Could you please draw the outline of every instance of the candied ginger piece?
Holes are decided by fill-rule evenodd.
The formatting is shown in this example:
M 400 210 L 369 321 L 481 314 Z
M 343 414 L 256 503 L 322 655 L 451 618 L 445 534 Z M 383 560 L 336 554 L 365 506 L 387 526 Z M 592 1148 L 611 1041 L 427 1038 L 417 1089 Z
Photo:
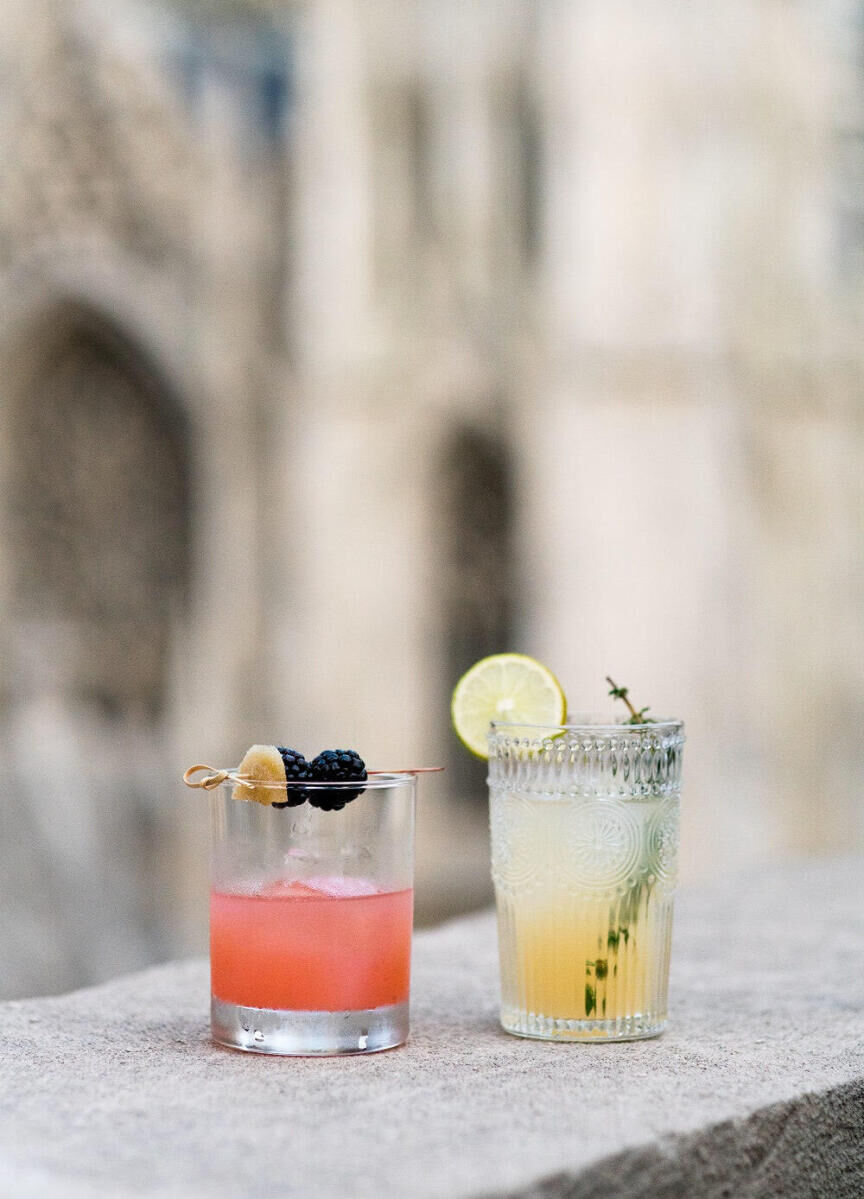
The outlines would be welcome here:
M 286 783 L 285 767 L 281 753 L 275 745 L 253 745 L 245 754 L 238 768 L 238 773 L 249 776 L 250 781 L 261 783 Z M 233 799 L 250 801 L 269 806 L 274 799 L 284 798 L 271 786 L 250 787 L 236 782 L 232 794 Z

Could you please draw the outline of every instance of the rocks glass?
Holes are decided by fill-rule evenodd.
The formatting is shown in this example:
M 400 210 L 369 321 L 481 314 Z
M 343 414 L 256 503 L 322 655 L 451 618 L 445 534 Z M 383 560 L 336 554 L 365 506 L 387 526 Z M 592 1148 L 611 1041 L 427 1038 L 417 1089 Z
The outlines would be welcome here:
M 341 789 L 355 797 L 341 810 L 322 811 L 308 802 L 282 809 L 233 798 L 230 780 L 211 791 L 211 1019 L 213 1040 L 230 1047 L 269 1054 L 326 1055 L 372 1052 L 403 1044 L 409 1032 L 409 990 L 413 900 L 415 777 L 410 774 L 377 774 L 366 781 L 357 797 L 358 783 L 302 783 L 307 794 L 326 789 L 331 796 Z M 285 801 L 286 783 L 272 785 L 274 802 Z
M 501 1023 L 506 1031 L 525 1037 L 574 1041 L 627 1040 L 655 1036 L 665 1028 L 673 899 L 676 884 L 683 724 L 673 719 L 634 726 L 587 720 L 549 727 L 493 723 L 488 739 L 492 869 L 498 915 L 501 986 Z

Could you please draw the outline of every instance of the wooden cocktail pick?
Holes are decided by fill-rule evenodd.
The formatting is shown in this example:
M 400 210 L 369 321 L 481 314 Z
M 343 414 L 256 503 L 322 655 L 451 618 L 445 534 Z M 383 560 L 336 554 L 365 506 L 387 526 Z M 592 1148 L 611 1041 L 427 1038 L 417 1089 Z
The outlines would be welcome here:
M 250 788 L 254 787 L 255 783 L 248 775 L 240 774 L 231 770 L 217 768 L 204 764 L 195 764 L 187 769 L 183 775 L 183 781 L 188 787 L 208 790 L 213 789 L 228 780 Z M 367 776 L 431 773 L 444 771 L 444 767 L 420 767 L 401 770 L 367 770 Z M 194 776 L 201 771 L 211 772 L 203 778 L 195 779 Z

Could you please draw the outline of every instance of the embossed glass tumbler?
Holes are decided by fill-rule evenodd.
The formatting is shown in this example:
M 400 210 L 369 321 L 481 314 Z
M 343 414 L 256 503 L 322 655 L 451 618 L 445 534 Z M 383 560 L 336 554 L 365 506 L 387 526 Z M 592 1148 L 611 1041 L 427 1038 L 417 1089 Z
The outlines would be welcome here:
M 515 1035 L 573 1042 L 627 1040 L 655 1036 L 665 1028 L 674 891 L 676 886 L 683 723 L 673 720 L 635 726 L 587 720 L 556 727 L 493 724 L 488 738 L 492 870 L 498 914 L 502 1027 Z
M 412 933 L 415 778 L 410 774 L 377 774 L 364 783 L 360 796 L 356 783 L 302 783 L 306 796 L 325 789 L 330 804 L 344 791 L 347 802 L 341 810 L 324 810 L 301 798 L 299 805 L 279 808 L 233 797 L 230 782 L 211 791 L 211 894 L 210 898 L 211 1024 L 214 1041 L 230 1047 L 262 1053 L 292 1055 L 333 1055 L 371 1052 L 401 1045 L 408 1037 L 411 940 Z M 272 785 L 274 802 L 285 803 L 286 783 Z M 302 789 L 289 783 L 288 792 Z

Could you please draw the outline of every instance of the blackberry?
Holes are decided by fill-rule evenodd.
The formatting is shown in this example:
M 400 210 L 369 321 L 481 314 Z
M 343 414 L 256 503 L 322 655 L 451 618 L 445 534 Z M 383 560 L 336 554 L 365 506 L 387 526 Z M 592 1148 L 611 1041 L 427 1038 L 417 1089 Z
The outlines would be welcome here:
M 310 765 L 302 754 L 295 750 L 281 746 L 277 746 L 284 767 L 287 784 L 313 779 L 313 773 Z M 286 789 L 286 800 L 282 802 L 273 802 L 271 806 L 278 809 L 300 806 L 310 797 L 307 789 L 288 785 Z
M 310 763 L 313 779 L 317 782 L 336 782 L 363 781 L 367 779 L 365 763 L 356 751 L 336 749 L 323 751 Z M 310 804 L 322 810 L 329 811 L 341 810 L 349 802 L 362 794 L 365 788 L 340 788 L 329 789 L 311 789 L 308 794 Z

